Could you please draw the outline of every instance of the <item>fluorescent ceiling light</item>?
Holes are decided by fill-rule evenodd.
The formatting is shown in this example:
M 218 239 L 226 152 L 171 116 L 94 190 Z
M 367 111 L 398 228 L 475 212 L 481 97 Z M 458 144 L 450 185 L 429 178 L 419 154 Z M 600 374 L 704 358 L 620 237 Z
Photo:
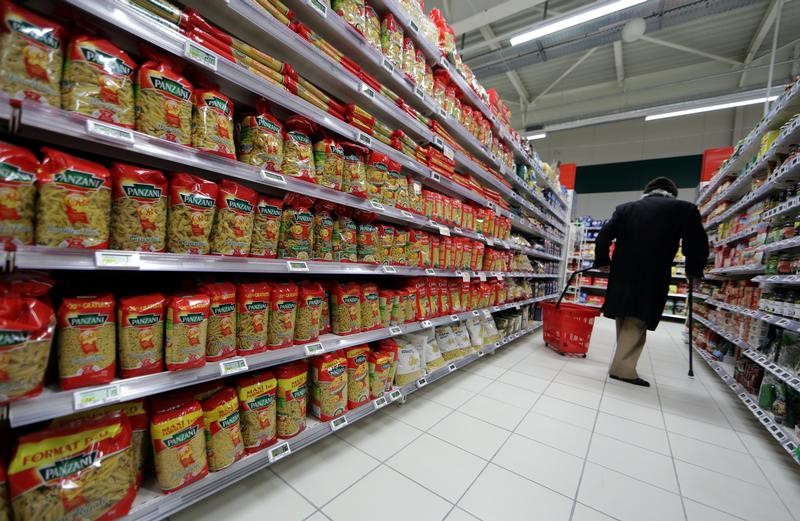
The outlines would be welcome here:
M 743 106 L 763 103 L 767 101 L 773 101 L 779 97 L 777 96 L 771 96 L 767 98 L 764 97 L 713 105 L 704 106 L 700 107 L 646 116 L 645 120 L 649 121 L 694 114 L 738 107 Z
M 560 17 L 553 18 L 553 21 L 543 24 L 530 31 L 521 34 L 510 39 L 511 46 L 515 46 L 589 21 L 593 20 L 624 9 L 643 3 L 648 0 L 617 0 L 610 2 L 604 2 L 601 4 L 573 14 L 568 13 Z
M 541 139 L 546 138 L 546 133 L 544 132 L 539 132 L 541 133 L 536 133 L 525 136 L 525 138 L 529 141 Z

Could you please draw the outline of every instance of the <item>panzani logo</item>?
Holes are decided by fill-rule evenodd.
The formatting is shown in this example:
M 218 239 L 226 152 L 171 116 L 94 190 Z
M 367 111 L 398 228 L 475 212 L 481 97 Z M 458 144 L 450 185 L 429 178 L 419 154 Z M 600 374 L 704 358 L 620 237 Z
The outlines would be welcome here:
M 68 318 L 68 322 L 71 327 L 92 326 L 98 326 L 103 324 L 108 320 L 108 315 L 95 313 L 93 314 L 81 314 Z
M 197 194 L 191 193 L 180 193 L 180 197 L 183 203 L 189 205 L 204 208 L 210 208 L 214 207 L 214 200 L 209 197 Z
M 93 175 L 94 174 L 67 169 L 54 175 L 54 180 L 56 183 L 67 184 L 82 188 L 97 189 L 104 184 L 104 180 Z
M 134 69 L 128 65 L 122 60 L 93 47 L 85 46 L 80 46 L 79 48 L 85 59 L 90 62 L 101 66 L 104 70 L 117 75 L 130 76 Z
M 37 469 L 40 475 L 45 482 L 57 479 L 62 479 L 80 472 L 95 464 L 100 456 L 99 451 L 93 451 L 86 453 L 77 455 L 57 461 L 50 465 Z
M 28 341 L 29 337 L 29 332 L 10 330 L 0 330 L 0 347 L 6 347 L 19 344 L 22 344 Z
M 197 433 L 200 428 L 196 425 L 192 425 L 184 430 L 178 432 L 172 436 L 163 440 L 165 445 L 169 448 L 172 448 L 183 443 L 192 439 Z
M 0 179 L 7 181 L 14 181 L 28 183 L 33 183 L 36 179 L 34 174 L 22 171 L 19 167 L 6 163 L 0 163 Z
M 123 184 L 122 189 L 126 196 L 130 197 L 148 199 L 159 199 L 162 195 L 162 189 L 149 184 L 132 183 L 134 184 Z
M 131 326 L 148 326 L 156 324 L 160 322 L 161 316 L 157 314 L 148 314 L 144 315 L 134 316 L 128 318 L 128 321 Z
M 162 91 L 187 101 L 191 96 L 191 91 L 183 87 L 180 83 L 165 77 L 159 76 L 152 76 L 151 79 L 154 88 Z

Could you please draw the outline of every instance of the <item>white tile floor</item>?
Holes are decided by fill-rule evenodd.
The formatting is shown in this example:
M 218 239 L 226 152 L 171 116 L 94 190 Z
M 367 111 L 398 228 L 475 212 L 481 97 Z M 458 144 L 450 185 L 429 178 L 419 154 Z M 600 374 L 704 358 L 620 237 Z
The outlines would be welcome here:
M 681 341 L 682 326 L 665 322 L 650 336 L 638 369 L 653 385 L 649 390 L 605 379 L 614 344 L 613 322 L 601 318 L 597 322 L 588 359 L 565 359 L 544 348 L 540 334 L 524 338 L 409 397 L 405 406 L 392 405 L 174 517 L 179 521 L 279 519 L 283 521 L 524 521 L 733 521 L 800 521 L 800 470 L 698 357 L 694 381 L 686 376 L 687 347 Z

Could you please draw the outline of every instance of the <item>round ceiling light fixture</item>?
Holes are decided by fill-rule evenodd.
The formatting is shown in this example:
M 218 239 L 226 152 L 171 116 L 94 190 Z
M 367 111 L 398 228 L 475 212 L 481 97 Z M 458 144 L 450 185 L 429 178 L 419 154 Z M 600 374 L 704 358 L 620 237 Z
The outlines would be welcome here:
M 635 18 L 628 21 L 624 26 L 622 30 L 622 40 L 626 43 L 630 43 L 634 42 L 643 36 L 646 30 L 646 21 L 642 18 Z

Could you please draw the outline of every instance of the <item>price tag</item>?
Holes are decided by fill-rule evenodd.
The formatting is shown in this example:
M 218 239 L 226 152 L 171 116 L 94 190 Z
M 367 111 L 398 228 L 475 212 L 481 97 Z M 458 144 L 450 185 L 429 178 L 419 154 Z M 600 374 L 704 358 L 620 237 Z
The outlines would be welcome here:
M 218 61 L 217 55 L 207 50 L 190 40 L 185 41 L 184 56 L 214 71 L 217 71 Z
M 460 320 L 458 315 L 454 314 L 452 315 L 450 315 L 450 317 L 451 321 L 456 322 L 458 322 Z
M 268 170 L 261 170 L 261 175 L 265 180 L 279 183 L 284 185 L 288 184 L 285 178 L 282 174 L 275 173 Z
M 378 211 L 382 212 L 386 209 L 384 207 L 381 203 L 371 200 L 370 199 L 369 203 L 372 208 Z
M 310 271 L 309 267 L 306 262 L 302 261 L 287 261 L 287 267 L 289 272 L 306 272 Z
M 434 275 L 436 274 L 435 270 L 431 268 L 428 268 L 424 270 L 427 275 Z
M 472 313 L 472 314 L 474 317 L 478 317 L 480 314 L 481 313 L 477 310 L 473 310 Z
M 421 322 L 421 327 L 424 328 L 428 328 L 432 327 L 432 323 L 430 320 L 426 320 Z
M 494 312 L 496 312 L 500 311 L 500 307 L 498 306 L 494 306 L 492 307 L 493 311 Z
M 418 389 L 423 387 L 427 385 L 428 383 L 427 379 L 424 377 L 422 378 L 421 378 L 416 381 L 416 385 Z
M 112 384 L 106 386 L 76 391 L 73 393 L 74 407 L 75 411 L 97 406 L 120 400 L 120 388 L 119 384 Z
M 521 305 L 517 304 L 514 306 L 516 310 L 520 310 L 520 306 Z
M 439 182 L 441 181 L 441 178 L 439 173 L 434 171 L 431 171 L 431 177 L 434 181 Z
M 481 282 L 485 282 L 487 280 L 485 272 L 479 272 L 479 274 L 478 275 Z
M 477 352 L 479 358 L 484 356 L 485 353 L 481 350 L 479 352 L 478 350 L 478 354 Z
M 382 408 L 387 405 L 388 402 L 384 396 L 381 396 L 373 401 L 373 408 L 377 410 Z
M 454 150 L 450 147 L 446 145 L 443 144 L 442 149 L 443 155 L 449 159 L 454 160 L 455 155 Z
M 419 28 L 413 20 L 409 20 L 409 28 L 413 31 L 411 32 L 417 33 L 419 32 Z
M 500 346 L 501 348 L 501 344 L 500 342 L 496 342 L 495 345 L 495 349 L 499 348 Z
M 424 90 L 419 87 L 416 87 L 414 90 L 414 94 L 420 99 L 424 100 L 425 96 Z
M 444 119 L 446 119 L 449 117 L 447 112 L 442 108 L 439 108 L 438 111 L 439 116 Z
M 459 234 L 462 234 L 463 232 L 462 228 L 458 227 L 454 227 L 453 230 L 454 231 Z
M 310 344 L 304 345 L 304 349 L 307 356 L 313 356 L 324 352 L 324 346 L 320 343 L 314 343 Z
M 383 272 L 389 274 L 387 273 L 391 273 L 393 274 L 397 272 L 396 268 L 394 266 L 384 265 L 381 267 Z
M 308 4 L 323 17 L 327 17 L 327 7 L 323 1 L 319 0 L 308 0 Z
M 454 363 L 450 363 L 448 366 L 448 371 L 451 372 L 455 371 L 457 368 L 457 367 Z
M 487 309 L 483 309 L 482 312 L 485 318 L 487 318 L 487 319 L 491 317 L 491 312 Z
M 470 280 L 470 276 L 469 272 L 465 271 L 463 273 L 462 271 L 461 277 L 463 282 L 469 282 Z
M 450 230 L 448 227 L 439 225 L 441 226 L 437 227 L 439 228 L 439 231 L 440 235 L 449 237 L 450 236 L 451 236 Z
M 358 141 L 369 147 L 371 147 L 372 143 L 372 141 L 371 137 L 366 134 L 362 133 L 358 133 Z
M 504 277 L 503 273 L 498 272 L 496 275 L 496 278 L 501 281 L 502 281 Z
M 86 121 L 86 126 L 87 132 L 110 141 L 115 141 L 127 144 L 134 144 L 134 135 L 132 131 L 127 129 L 95 120 L 90 119 Z
M 331 431 L 336 431 L 344 427 L 348 424 L 347 416 L 341 416 L 330 421 Z
M 485 239 L 485 243 L 489 246 L 494 246 L 494 242 L 492 238 L 486 237 Z
M 243 357 L 238 357 L 232 359 L 223 361 L 219 363 L 220 371 L 220 375 L 223 377 L 248 370 L 247 362 Z
M 394 72 L 394 66 L 392 62 L 389 59 L 384 57 L 382 61 L 382 65 L 384 69 L 390 72 Z
M 140 266 L 140 257 L 139 253 L 133 252 L 95 252 L 95 264 L 97 268 L 120 269 L 138 269 Z
M 790 322 L 789 320 L 785 319 L 780 319 L 774 324 L 781 327 L 783 327 L 789 324 Z
M 442 138 L 440 136 L 436 135 L 435 135 L 433 139 L 434 139 L 434 145 L 435 145 L 440 148 L 441 148 L 444 146 L 444 142 Z
M 284 442 L 268 450 L 268 458 L 270 463 L 273 463 L 291 454 L 291 449 L 288 442 Z
M 397 326 L 391 326 L 390 325 L 389 330 L 390 335 L 394 336 L 402 334 L 402 330 L 401 327 Z
M 400 212 L 404 217 L 408 219 L 412 219 L 414 218 L 410 211 L 405 210 L 401 210 Z
M 400 399 L 402 398 L 402 394 L 401 390 L 397 389 L 395 389 L 391 391 L 389 396 L 390 396 L 391 401 L 395 401 Z

